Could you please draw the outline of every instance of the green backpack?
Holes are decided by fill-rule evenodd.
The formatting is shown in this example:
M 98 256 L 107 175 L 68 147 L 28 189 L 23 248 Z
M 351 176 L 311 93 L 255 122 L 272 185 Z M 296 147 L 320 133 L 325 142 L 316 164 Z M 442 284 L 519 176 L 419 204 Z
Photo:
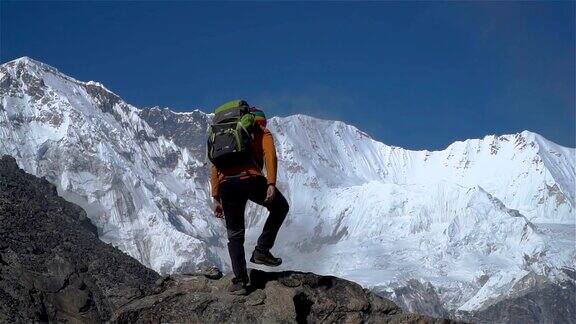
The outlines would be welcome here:
M 207 154 L 210 161 L 219 169 L 228 168 L 247 164 L 253 162 L 252 143 L 252 133 L 256 126 L 255 120 L 255 116 L 249 112 L 250 107 L 246 101 L 242 100 L 235 100 L 226 103 L 216 108 L 212 124 L 209 127 L 207 137 Z

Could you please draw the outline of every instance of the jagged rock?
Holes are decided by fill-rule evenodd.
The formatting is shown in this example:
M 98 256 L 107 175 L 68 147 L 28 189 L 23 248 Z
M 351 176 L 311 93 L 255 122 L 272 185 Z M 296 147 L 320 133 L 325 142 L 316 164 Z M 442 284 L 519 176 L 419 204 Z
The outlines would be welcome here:
M 58 196 L 54 186 L 21 170 L 12 157 L 0 157 L 0 322 L 18 323 L 33 322 L 100 322 L 109 321 L 122 323 L 145 322 L 205 322 L 264 323 L 276 322 L 293 323 L 317 322 L 362 323 L 448 323 L 449 321 L 411 314 L 405 314 L 392 302 L 376 295 L 357 284 L 340 278 L 297 272 L 269 273 L 257 270 L 251 270 L 251 293 L 246 296 L 233 296 L 226 291 L 231 277 L 223 277 L 219 269 L 212 267 L 201 267 L 201 271 L 193 274 L 162 277 L 119 250 L 99 240 L 95 230 L 82 209 Z
M 92 225 L 81 208 L 58 197 L 55 187 L 46 181 L 27 174 L 20 170 L 12 157 L 5 156 L 0 159 L 0 323 L 48 321 L 97 322 L 107 320 L 115 309 L 131 300 L 152 292 L 152 286 L 158 275 L 117 249 L 99 240 L 96 234 L 96 227 Z
M 375 286 L 372 291 L 385 298 L 393 299 L 396 304 L 405 310 L 410 310 L 410 311 L 437 317 L 445 318 L 449 317 L 448 311 L 443 307 L 440 299 L 434 287 L 429 283 L 423 283 L 417 280 L 413 279 L 407 281 L 405 285 L 395 288 L 390 291 L 385 290 Z
M 495 322 L 516 324 L 533 323 L 576 323 L 576 300 L 573 293 L 576 292 L 576 286 L 573 281 L 563 281 L 559 283 L 553 282 L 542 276 L 529 275 L 522 279 L 525 287 L 522 287 L 510 297 L 494 303 L 474 313 L 464 312 L 458 312 L 452 315 L 454 317 L 476 323 L 495 323 Z M 563 269 L 565 271 L 574 273 L 572 269 Z M 529 283 L 525 281 L 537 281 L 533 283 Z
M 223 277 L 221 270 L 214 266 L 207 266 L 205 267 L 200 267 L 200 273 L 209 279 L 219 279 Z
M 448 323 L 449 321 L 411 314 L 403 314 L 401 309 L 391 301 L 378 296 L 355 283 L 335 277 L 290 271 L 271 273 L 258 270 L 250 270 L 250 293 L 246 296 L 234 296 L 227 292 L 230 276 L 215 280 L 196 275 L 182 275 L 171 277 L 163 282 L 163 291 L 135 300 L 123 306 L 117 311 L 113 321 L 120 323 L 144 322 L 149 323 L 171 322 L 214 323 L 218 322 L 243 323 L 362 323 Z

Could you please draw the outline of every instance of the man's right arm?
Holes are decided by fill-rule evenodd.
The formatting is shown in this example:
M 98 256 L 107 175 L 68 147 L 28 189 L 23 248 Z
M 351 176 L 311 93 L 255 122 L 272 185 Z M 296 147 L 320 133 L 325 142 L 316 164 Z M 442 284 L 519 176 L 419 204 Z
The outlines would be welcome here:
M 211 168 L 211 184 L 212 196 L 214 200 L 214 212 L 216 217 L 219 218 L 223 218 L 223 208 L 220 201 L 219 188 L 219 178 L 218 171 L 214 165 L 212 165 Z
M 212 197 L 217 201 L 220 201 L 219 188 L 219 178 L 218 171 L 214 165 L 211 165 L 211 193 Z
M 277 169 L 277 159 L 276 150 L 273 137 L 271 133 L 267 128 L 263 128 L 262 145 L 264 162 L 266 167 L 267 173 L 266 177 L 269 185 L 276 185 Z

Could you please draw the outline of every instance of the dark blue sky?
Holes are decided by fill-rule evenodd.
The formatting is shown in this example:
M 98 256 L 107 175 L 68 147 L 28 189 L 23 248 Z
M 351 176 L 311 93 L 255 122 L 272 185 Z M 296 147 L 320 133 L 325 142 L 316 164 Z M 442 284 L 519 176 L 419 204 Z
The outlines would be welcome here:
M 297 113 L 346 121 L 385 143 L 415 149 L 441 149 L 456 140 L 481 137 L 487 134 L 513 133 L 528 129 L 566 146 L 575 147 L 575 2 L 408 3 L 384 2 L 277 3 L 118 2 L 11 2 L 1 1 L 1 62 L 26 55 L 49 64 L 78 79 L 99 81 L 131 103 L 140 107 L 158 105 L 184 111 L 198 108 L 207 111 L 227 100 L 241 97 L 265 109 L 268 115 L 287 115 Z

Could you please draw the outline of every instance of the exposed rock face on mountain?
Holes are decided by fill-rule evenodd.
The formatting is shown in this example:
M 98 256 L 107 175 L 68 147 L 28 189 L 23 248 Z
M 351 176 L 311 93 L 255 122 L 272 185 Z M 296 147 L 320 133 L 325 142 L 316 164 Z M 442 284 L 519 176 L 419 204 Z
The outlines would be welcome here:
M 54 186 L 43 179 L 39 179 L 20 170 L 13 158 L 5 156 L 0 159 L 0 323 L 16 322 L 57 321 L 98 322 L 108 319 L 114 310 L 131 300 L 152 292 L 153 283 L 158 279 L 158 274 L 144 267 L 137 261 L 110 245 L 99 241 L 96 230 L 81 208 L 59 197 Z
M 377 289 L 379 288 L 374 286 L 373 291 L 381 296 L 389 298 L 393 298 L 396 303 L 403 309 L 413 309 L 417 310 L 421 313 L 443 318 L 449 318 L 449 312 L 444 308 L 436 291 L 430 283 L 423 283 L 417 280 L 413 279 L 404 284 L 390 291 Z
M 175 113 L 171 110 L 167 108 L 162 109 L 156 107 L 152 108 L 139 110 L 139 116 L 144 120 L 155 130 L 156 134 L 164 137 L 175 142 L 179 147 L 186 148 L 195 156 L 200 157 L 206 154 L 205 149 L 206 138 L 200 135 L 206 132 L 211 119 L 206 113 L 196 110 L 186 113 Z
M 109 320 L 122 323 L 147 322 L 188 322 L 205 323 L 209 322 L 258 323 L 283 322 L 288 323 L 321 322 L 362 323 L 439 323 L 448 321 L 411 314 L 405 314 L 391 301 L 384 299 L 352 282 L 337 278 L 296 272 L 268 273 L 256 270 L 251 271 L 252 291 L 247 297 L 232 296 L 225 290 L 230 278 L 204 273 L 164 278 L 117 249 L 99 240 L 94 227 L 81 208 L 59 197 L 54 186 L 21 170 L 11 156 L 0 157 L 0 323 L 50 322 L 101 322 Z
M 576 291 L 576 286 L 573 281 L 568 281 L 554 282 L 543 276 L 539 276 L 531 274 L 523 278 L 515 289 L 511 289 L 516 292 L 510 298 L 504 299 L 473 313 L 461 312 L 452 315 L 452 317 L 457 317 L 464 320 L 477 323 L 515 323 L 519 324 L 530 323 L 576 323 L 576 298 L 573 296 Z M 569 269 L 563 269 L 566 274 L 574 278 L 574 271 Z
M 285 260 L 280 270 L 296 269 L 346 278 L 378 291 L 409 310 L 439 316 L 445 313 L 476 312 L 507 298 L 517 298 L 524 277 L 543 276 L 557 284 L 574 280 L 562 269 L 575 269 L 576 255 L 574 232 L 576 228 L 576 151 L 556 144 L 530 131 L 507 135 L 495 135 L 455 142 L 442 151 L 412 151 L 378 142 L 352 125 L 303 115 L 270 118 L 268 124 L 274 136 L 279 158 L 278 185 L 290 203 L 290 211 L 273 251 Z M 64 198 L 84 208 L 104 241 L 110 243 L 159 273 L 168 274 L 193 272 L 205 265 L 215 265 L 225 271 L 229 269 L 223 222 L 214 218 L 211 210 L 207 163 L 204 151 L 205 129 L 212 115 L 198 110 L 183 113 L 164 108 L 140 109 L 129 104 L 97 82 L 78 81 L 45 64 L 25 57 L 0 65 L 0 153 L 13 156 L 22 168 L 53 183 Z M 249 203 L 247 211 L 247 248 L 251 249 L 265 220 L 266 212 L 261 208 Z

